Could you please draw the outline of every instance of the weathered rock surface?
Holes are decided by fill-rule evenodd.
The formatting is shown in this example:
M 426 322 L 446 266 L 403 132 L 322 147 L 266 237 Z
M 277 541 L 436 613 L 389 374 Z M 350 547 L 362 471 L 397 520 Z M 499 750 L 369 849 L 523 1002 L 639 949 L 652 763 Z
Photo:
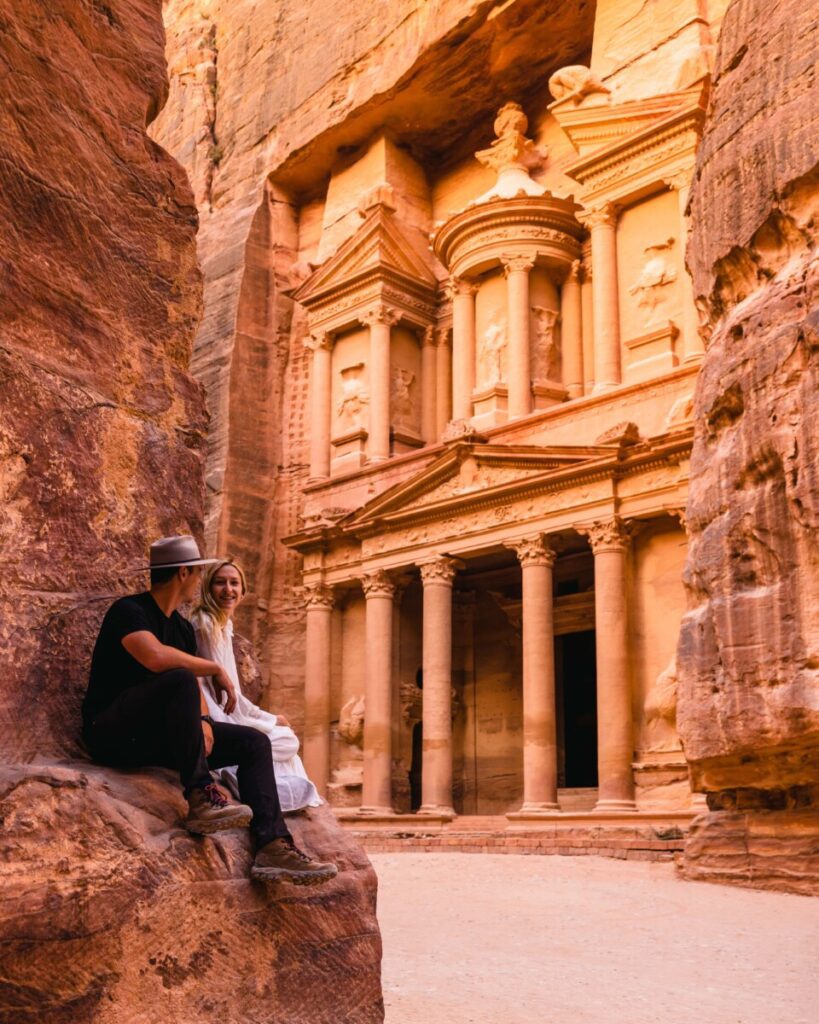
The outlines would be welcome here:
M 384 1019 L 379 977 L 381 946 L 375 915 L 375 874 L 357 843 L 340 829 L 328 807 L 289 818 L 292 833 L 307 852 L 339 863 L 338 877 L 321 887 L 261 886 L 246 879 L 251 860 L 246 833 L 235 831 L 204 838 L 190 836 L 179 824 L 186 806 L 172 774 L 159 769 L 125 773 L 75 762 L 58 765 L 32 765 L 0 769 L 0 814 L 4 823 L 3 894 L 0 915 L 0 948 L 3 965 L 0 1020 L 5 1024 L 153 1024 L 160 1019 L 168 1024 L 268 1024 L 273 1020 L 286 1024 L 365 1024 Z
M 246 881 L 250 852 L 246 833 L 196 840 L 181 829 L 182 791 L 165 771 L 118 773 L 73 760 L 78 751 L 79 712 L 96 628 L 112 598 L 145 582 L 130 573 L 144 563 L 148 541 L 166 532 L 202 532 L 202 452 L 206 419 L 202 390 L 187 371 L 201 308 L 201 281 L 195 252 L 196 208 L 184 172 L 144 131 L 167 95 L 160 0 L 64 0 L 46 5 L 21 0 L 0 12 L 0 61 L 5 89 L 0 118 L 0 551 L 4 573 L 0 612 L 3 682 L 0 700 L 0 835 L 0 1023 L 119 1024 L 262 1022 L 380 1021 L 379 940 L 374 914 L 375 879 L 364 856 L 323 810 L 293 821 L 293 831 L 308 850 L 339 860 L 340 877 L 322 890 L 269 892 Z
M 307 471 L 307 361 L 302 350 L 303 329 L 285 292 L 296 283 L 290 273 L 302 250 L 293 204 L 306 202 L 326 184 L 326 168 L 381 128 L 395 131 L 421 160 L 435 166 L 458 151 L 470 154 L 484 139 L 502 97 L 526 95 L 537 81 L 590 45 L 595 6 L 587 1 L 560 6 L 535 0 L 397 0 L 371 5 L 347 4 L 330 14 L 317 3 L 259 4 L 249 0 L 169 0 L 165 3 L 171 99 L 150 131 L 190 172 L 200 210 L 199 250 L 205 281 L 205 311 L 191 366 L 206 387 L 214 426 L 208 440 L 206 533 L 219 549 L 236 555 L 248 571 L 251 593 L 240 611 L 242 630 L 263 648 L 269 699 L 301 727 L 305 621 L 292 593 L 300 584 L 300 559 L 276 542 L 297 529 Z
M 692 196 L 693 234 L 688 253 L 698 298 L 712 331 L 695 398 L 696 430 L 688 507 L 689 553 L 685 576 L 691 605 L 682 627 L 679 649 L 678 724 L 695 784 L 709 794 L 710 815 L 698 821 L 686 849 L 684 872 L 689 876 L 819 893 L 819 500 L 819 409 L 817 385 L 819 263 L 816 258 L 819 167 L 816 89 L 817 31 L 812 12 L 799 4 L 733 0 L 722 26 L 713 94 Z
M 195 250 L 196 209 L 183 171 L 144 131 L 168 94 L 158 0 L 101 4 L 67 0 L 56 6 L 25 2 L 5 5 L 0 18 L 0 64 L 5 82 L 0 124 L 0 554 L 3 565 L 0 635 L 4 671 L 0 711 L 0 745 L 7 759 L 27 760 L 40 753 L 74 753 L 77 709 L 85 686 L 92 640 L 105 608 L 116 594 L 144 585 L 145 577 L 126 575 L 144 563 L 149 540 L 169 532 L 202 532 L 202 451 L 206 421 L 202 389 L 188 374 L 187 366 L 201 311 L 201 280 Z

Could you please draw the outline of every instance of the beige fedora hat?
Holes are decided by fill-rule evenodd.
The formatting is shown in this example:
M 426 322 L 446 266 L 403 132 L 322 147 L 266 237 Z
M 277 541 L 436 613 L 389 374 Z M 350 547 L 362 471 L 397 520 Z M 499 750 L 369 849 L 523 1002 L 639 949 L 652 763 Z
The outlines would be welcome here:
M 179 535 L 159 539 L 152 543 L 150 549 L 150 569 L 215 564 L 219 559 L 202 557 L 194 537 L 190 535 Z

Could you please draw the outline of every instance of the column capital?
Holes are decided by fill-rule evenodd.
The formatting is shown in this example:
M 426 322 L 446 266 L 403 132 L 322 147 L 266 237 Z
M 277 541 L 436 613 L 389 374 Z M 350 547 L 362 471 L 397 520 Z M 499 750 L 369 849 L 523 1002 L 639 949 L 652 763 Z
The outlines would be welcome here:
M 452 330 L 451 324 L 446 326 L 436 326 L 434 335 L 436 347 L 448 347 Z
M 683 169 L 679 170 L 661 180 L 671 190 L 679 192 L 690 187 L 692 182 L 694 171 L 693 167 Z
M 432 347 L 436 347 L 437 341 L 437 330 L 435 326 L 431 325 L 428 325 L 419 332 L 421 336 L 421 348 Z
M 464 563 L 457 559 L 447 556 L 440 556 L 420 564 L 421 579 L 424 587 L 437 585 L 451 587 L 457 571 L 464 568 Z
M 330 331 L 322 330 L 317 330 L 310 333 L 304 340 L 304 348 L 315 353 L 317 350 L 331 351 L 333 346 L 333 335 Z
M 303 589 L 305 606 L 309 609 L 322 608 L 332 609 L 335 600 L 334 593 L 332 588 L 322 583 L 310 583 L 304 585 Z
M 458 295 L 463 295 L 474 296 L 478 290 L 478 285 L 464 278 L 450 277 L 445 286 L 445 292 L 448 298 L 452 301 Z
M 393 598 L 396 591 L 396 587 L 395 582 L 386 570 L 375 570 L 361 575 L 360 580 L 366 598 L 381 597 Z
M 600 520 L 582 527 L 577 527 L 577 531 L 588 538 L 594 554 L 610 551 L 624 551 L 628 549 L 631 540 L 637 531 L 637 524 L 624 520 L 617 516 L 612 516 L 611 518 Z
M 590 231 L 601 226 L 616 227 L 618 211 L 616 205 L 611 202 L 606 202 L 601 204 L 593 206 L 576 214 L 578 220 Z
M 515 551 L 522 568 L 533 566 L 540 566 L 553 567 L 557 553 L 548 539 L 541 534 L 537 534 L 505 545 Z
M 504 269 L 505 277 L 514 272 L 524 272 L 528 273 L 534 267 L 535 263 L 534 257 L 518 254 L 501 254 L 500 259 Z
M 571 262 L 571 264 L 562 284 L 571 283 L 581 283 L 585 278 L 584 267 L 582 262 L 579 258 Z
M 376 324 L 386 324 L 390 326 L 397 324 L 400 319 L 401 315 L 399 311 L 382 303 L 379 303 L 364 312 L 359 318 L 362 323 L 368 326 Z

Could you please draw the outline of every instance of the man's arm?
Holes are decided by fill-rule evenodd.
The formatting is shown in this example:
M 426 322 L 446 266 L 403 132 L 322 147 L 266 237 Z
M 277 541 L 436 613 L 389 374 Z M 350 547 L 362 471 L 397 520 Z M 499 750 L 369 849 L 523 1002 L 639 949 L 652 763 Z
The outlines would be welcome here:
M 151 632 L 144 630 L 130 633 L 122 638 L 122 645 L 131 656 L 150 672 L 159 673 L 179 668 L 186 669 L 199 676 L 212 676 L 217 689 L 225 691 L 227 695 L 225 710 L 229 715 L 236 706 L 236 697 L 234 685 L 222 666 L 216 662 L 195 656 L 171 646 L 162 644 Z

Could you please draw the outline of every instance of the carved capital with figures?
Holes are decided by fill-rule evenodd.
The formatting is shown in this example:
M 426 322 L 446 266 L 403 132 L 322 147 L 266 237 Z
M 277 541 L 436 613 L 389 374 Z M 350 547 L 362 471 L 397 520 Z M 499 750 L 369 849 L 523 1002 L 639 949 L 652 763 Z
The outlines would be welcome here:
M 368 326 L 372 326 L 376 324 L 385 324 L 392 326 L 399 322 L 401 315 L 399 311 L 382 303 L 379 303 L 361 315 L 360 319 L 362 323 Z
M 304 342 L 304 348 L 314 353 L 319 350 L 331 351 L 333 346 L 333 335 L 330 331 L 317 330 L 308 335 Z

